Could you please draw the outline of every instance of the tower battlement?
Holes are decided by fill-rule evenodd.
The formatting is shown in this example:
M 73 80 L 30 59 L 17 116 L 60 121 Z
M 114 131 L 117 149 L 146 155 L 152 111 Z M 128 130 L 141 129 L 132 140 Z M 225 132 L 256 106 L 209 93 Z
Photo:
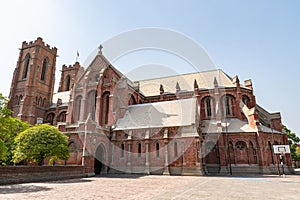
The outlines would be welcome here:
M 52 53 L 55 54 L 57 53 L 57 49 L 58 48 L 54 47 L 51 48 L 49 44 L 45 44 L 45 43 L 41 37 L 38 37 L 35 41 L 31 41 L 29 42 L 23 41 L 22 45 L 22 49 L 30 48 L 38 45 L 39 46 L 40 46 L 47 49 L 48 50 Z
M 62 70 L 61 71 L 71 70 L 75 68 L 75 69 L 79 69 L 81 67 L 79 62 L 76 62 L 72 65 L 68 65 L 68 66 L 64 64 L 62 67 Z

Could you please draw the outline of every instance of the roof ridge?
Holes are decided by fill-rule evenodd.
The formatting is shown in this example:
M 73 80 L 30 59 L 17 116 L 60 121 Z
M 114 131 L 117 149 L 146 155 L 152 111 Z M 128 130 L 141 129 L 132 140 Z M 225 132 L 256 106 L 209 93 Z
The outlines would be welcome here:
M 175 77 L 180 76 L 182 76 L 196 74 L 205 73 L 215 71 L 220 71 L 222 72 L 231 79 L 230 76 L 228 76 L 225 72 L 224 73 L 222 69 L 218 68 L 219 69 L 214 69 L 208 70 L 197 72 L 193 72 L 181 74 L 175 75 L 166 76 L 155 78 L 144 79 L 135 81 L 134 82 L 148 81 L 153 80 L 157 80 L 162 79 Z

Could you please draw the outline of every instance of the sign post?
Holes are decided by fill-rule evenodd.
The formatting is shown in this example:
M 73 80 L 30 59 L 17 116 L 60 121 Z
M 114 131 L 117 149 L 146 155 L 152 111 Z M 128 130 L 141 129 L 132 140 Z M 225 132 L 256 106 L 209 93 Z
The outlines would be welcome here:
M 274 154 L 279 154 L 280 162 L 282 170 L 283 178 L 285 177 L 284 166 L 284 154 L 289 153 L 290 153 L 290 146 L 288 145 L 273 145 Z M 279 175 L 280 177 L 280 172 Z
M 284 168 L 283 163 L 284 165 L 284 155 L 283 151 L 280 155 L 280 165 L 281 163 L 283 177 L 285 177 Z

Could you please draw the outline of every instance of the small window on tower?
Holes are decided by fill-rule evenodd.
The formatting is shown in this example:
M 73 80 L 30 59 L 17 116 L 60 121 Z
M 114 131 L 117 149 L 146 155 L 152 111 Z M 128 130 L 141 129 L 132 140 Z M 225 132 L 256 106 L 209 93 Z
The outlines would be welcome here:
M 65 90 L 68 91 L 70 90 L 70 75 L 67 75 L 66 79 L 66 83 Z
M 28 68 L 29 68 L 30 56 L 28 53 L 25 58 L 25 61 L 23 70 L 22 79 L 26 79 L 27 78 Z
M 45 81 L 46 77 L 46 73 L 48 62 L 46 58 L 43 60 L 43 63 L 41 75 L 41 81 Z

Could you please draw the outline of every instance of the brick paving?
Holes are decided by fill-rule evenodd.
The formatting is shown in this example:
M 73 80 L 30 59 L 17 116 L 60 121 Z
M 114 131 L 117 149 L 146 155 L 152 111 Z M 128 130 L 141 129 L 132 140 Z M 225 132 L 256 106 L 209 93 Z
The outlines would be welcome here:
M 300 198 L 300 175 L 289 175 L 284 178 L 275 176 L 222 177 L 207 177 L 185 176 L 153 176 L 113 175 L 109 176 L 105 176 L 49 182 L 18 184 L 0 186 L 0 199 L 55 199 L 139 199 L 287 199 L 291 200 Z

